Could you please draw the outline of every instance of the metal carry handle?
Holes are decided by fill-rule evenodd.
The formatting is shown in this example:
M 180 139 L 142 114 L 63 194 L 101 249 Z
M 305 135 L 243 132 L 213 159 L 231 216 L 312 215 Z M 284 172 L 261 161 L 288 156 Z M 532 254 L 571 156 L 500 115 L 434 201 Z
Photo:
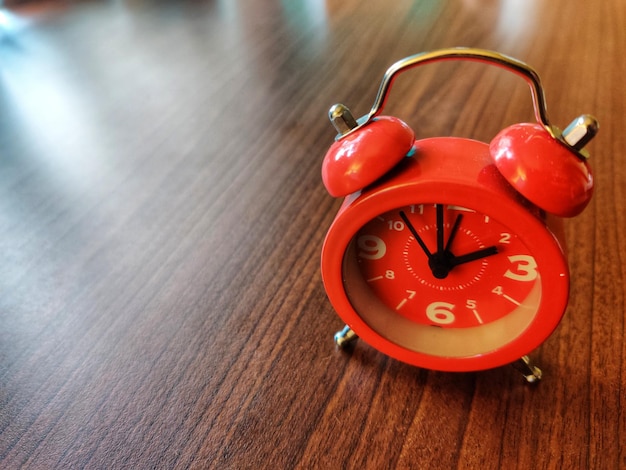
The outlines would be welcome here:
M 386 102 L 388 93 L 395 79 L 400 73 L 421 65 L 450 60 L 465 60 L 492 64 L 515 73 L 525 79 L 531 89 L 536 120 L 548 129 L 552 128 L 547 115 L 547 107 L 543 89 L 538 73 L 525 63 L 511 57 L 493 51 L 470 48 L 450 48 L 417 54 L 398 61 L 387 69 L 380 86 L 374 104 L 366 118 L 367 122 L 381 113 Z
M 373 106 L 368 114 L 358 119 L 354 119 L 348 108 L 341 104 L 334 105 L 329 112 L 329 118 L 339 133 L 337 140 L 368 123 L 382 112 L 390 89 L 396 77 L 401 73 L 417 66 L 436 62 L 452 60 L 465 60 L 495 65 L 521 76 L 530 86 L 536 120 L 549 132 L 551 136 L 565 144 L 577 153 L 594 137 L 598 129 L 598 124 L 596 119 L 589 115 L 584 115 L 577 118 L 562 132 L 550 123 L 547 114 L 547 106 L 543 88 L 538 73 L 527 64 L 511 57 L 494 51 L 472 48 L 448 48 L 414 55 L 398 61 L 388 68 L 384 75 Z

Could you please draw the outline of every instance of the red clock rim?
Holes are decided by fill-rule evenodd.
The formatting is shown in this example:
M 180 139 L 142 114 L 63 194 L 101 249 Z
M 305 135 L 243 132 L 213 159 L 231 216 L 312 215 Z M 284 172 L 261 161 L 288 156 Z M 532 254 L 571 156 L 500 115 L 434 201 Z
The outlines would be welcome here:
M 563 249 L 556 238 L 547 228 L 545 224 L 509 195 L 485 186 L 478 187 L 456 181 L 414 182 L 380 188 L 376 191 L 357 196 L 342 209 L 328 231 L 322 251 L 322 277 L 329 299 L 340 317 L 365 342 L 382 352 L 401 361 L 429 369 L 447 371 L 464 371 L 488 369 L 513 362 L 535 349 L 545 341 L 559 324 L 567 306 L 569 294 L 569 272 Z M 413 351 L 386 339 L 370 327 L 355 310 L 347 296 L 343 281 L 343 264 L 344 254 L 357 231 L 374 217 L 391 210 L 416 203 L 437 203 L 467 207 L 490 216 L 513 231 L 531 252 L 540 269 L 541 297 L 539 308 L 530 324 L 516 338 L 501 347 L 479 355 L 462 357 L 441 357 Z

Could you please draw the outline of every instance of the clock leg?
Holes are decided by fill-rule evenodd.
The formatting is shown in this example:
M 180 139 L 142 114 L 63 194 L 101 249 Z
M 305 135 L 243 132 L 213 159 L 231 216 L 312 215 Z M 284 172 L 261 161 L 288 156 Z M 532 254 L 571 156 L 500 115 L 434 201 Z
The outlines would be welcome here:
M 512 364 L 514 368 L 521 372 L 525 379 L 529 383 L 535 383 L 540 381 L 542 376 L 542 370 L 532 364 L 528 356 L 524 356 Z
M 341 348 L 347 347 L 350 344 L 358 339 L 358 337 L 350 327 L 347 324 L 342 330 L 335 333 L 334 338 L 335 344 Z

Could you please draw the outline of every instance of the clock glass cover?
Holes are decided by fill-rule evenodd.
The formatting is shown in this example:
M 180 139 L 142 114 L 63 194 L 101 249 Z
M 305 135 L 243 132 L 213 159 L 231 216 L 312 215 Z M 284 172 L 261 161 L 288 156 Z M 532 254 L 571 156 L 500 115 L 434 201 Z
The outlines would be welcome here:
M 518 235 L 490 216 L 462 206 L 432 203 L 424 203 L 404 206 L 379 215 L 364 225 L 353 238 L 346 252 L 343 264 L 343 278 L 348 299 L 365 323 L 382 337 L 404 348 L 423 354 L 445 357 L 462 357 L 482 354 L 495 350 L 512 341 L 526 329 L 537 313 L 541 297 L 541 274 L 534 257 Z

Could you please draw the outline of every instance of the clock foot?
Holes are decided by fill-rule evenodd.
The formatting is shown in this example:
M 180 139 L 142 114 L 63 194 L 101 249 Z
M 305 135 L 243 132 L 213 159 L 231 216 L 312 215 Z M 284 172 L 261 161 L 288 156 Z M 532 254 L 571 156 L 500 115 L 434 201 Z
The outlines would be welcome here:
M 542 370 L 532 364 L 528 356 L 524 356 L 512 364 L 514 368 L 521 372 L 525 379 L 529 383 L 536 383 L 540 381 L 542 376 Z
M 341 348 L 343 348 L 347 346 L 358 339 L 358 337 L 350 327 L 346 325 L 342 330 L 335 333 L 334 338 L 335 344 Z

